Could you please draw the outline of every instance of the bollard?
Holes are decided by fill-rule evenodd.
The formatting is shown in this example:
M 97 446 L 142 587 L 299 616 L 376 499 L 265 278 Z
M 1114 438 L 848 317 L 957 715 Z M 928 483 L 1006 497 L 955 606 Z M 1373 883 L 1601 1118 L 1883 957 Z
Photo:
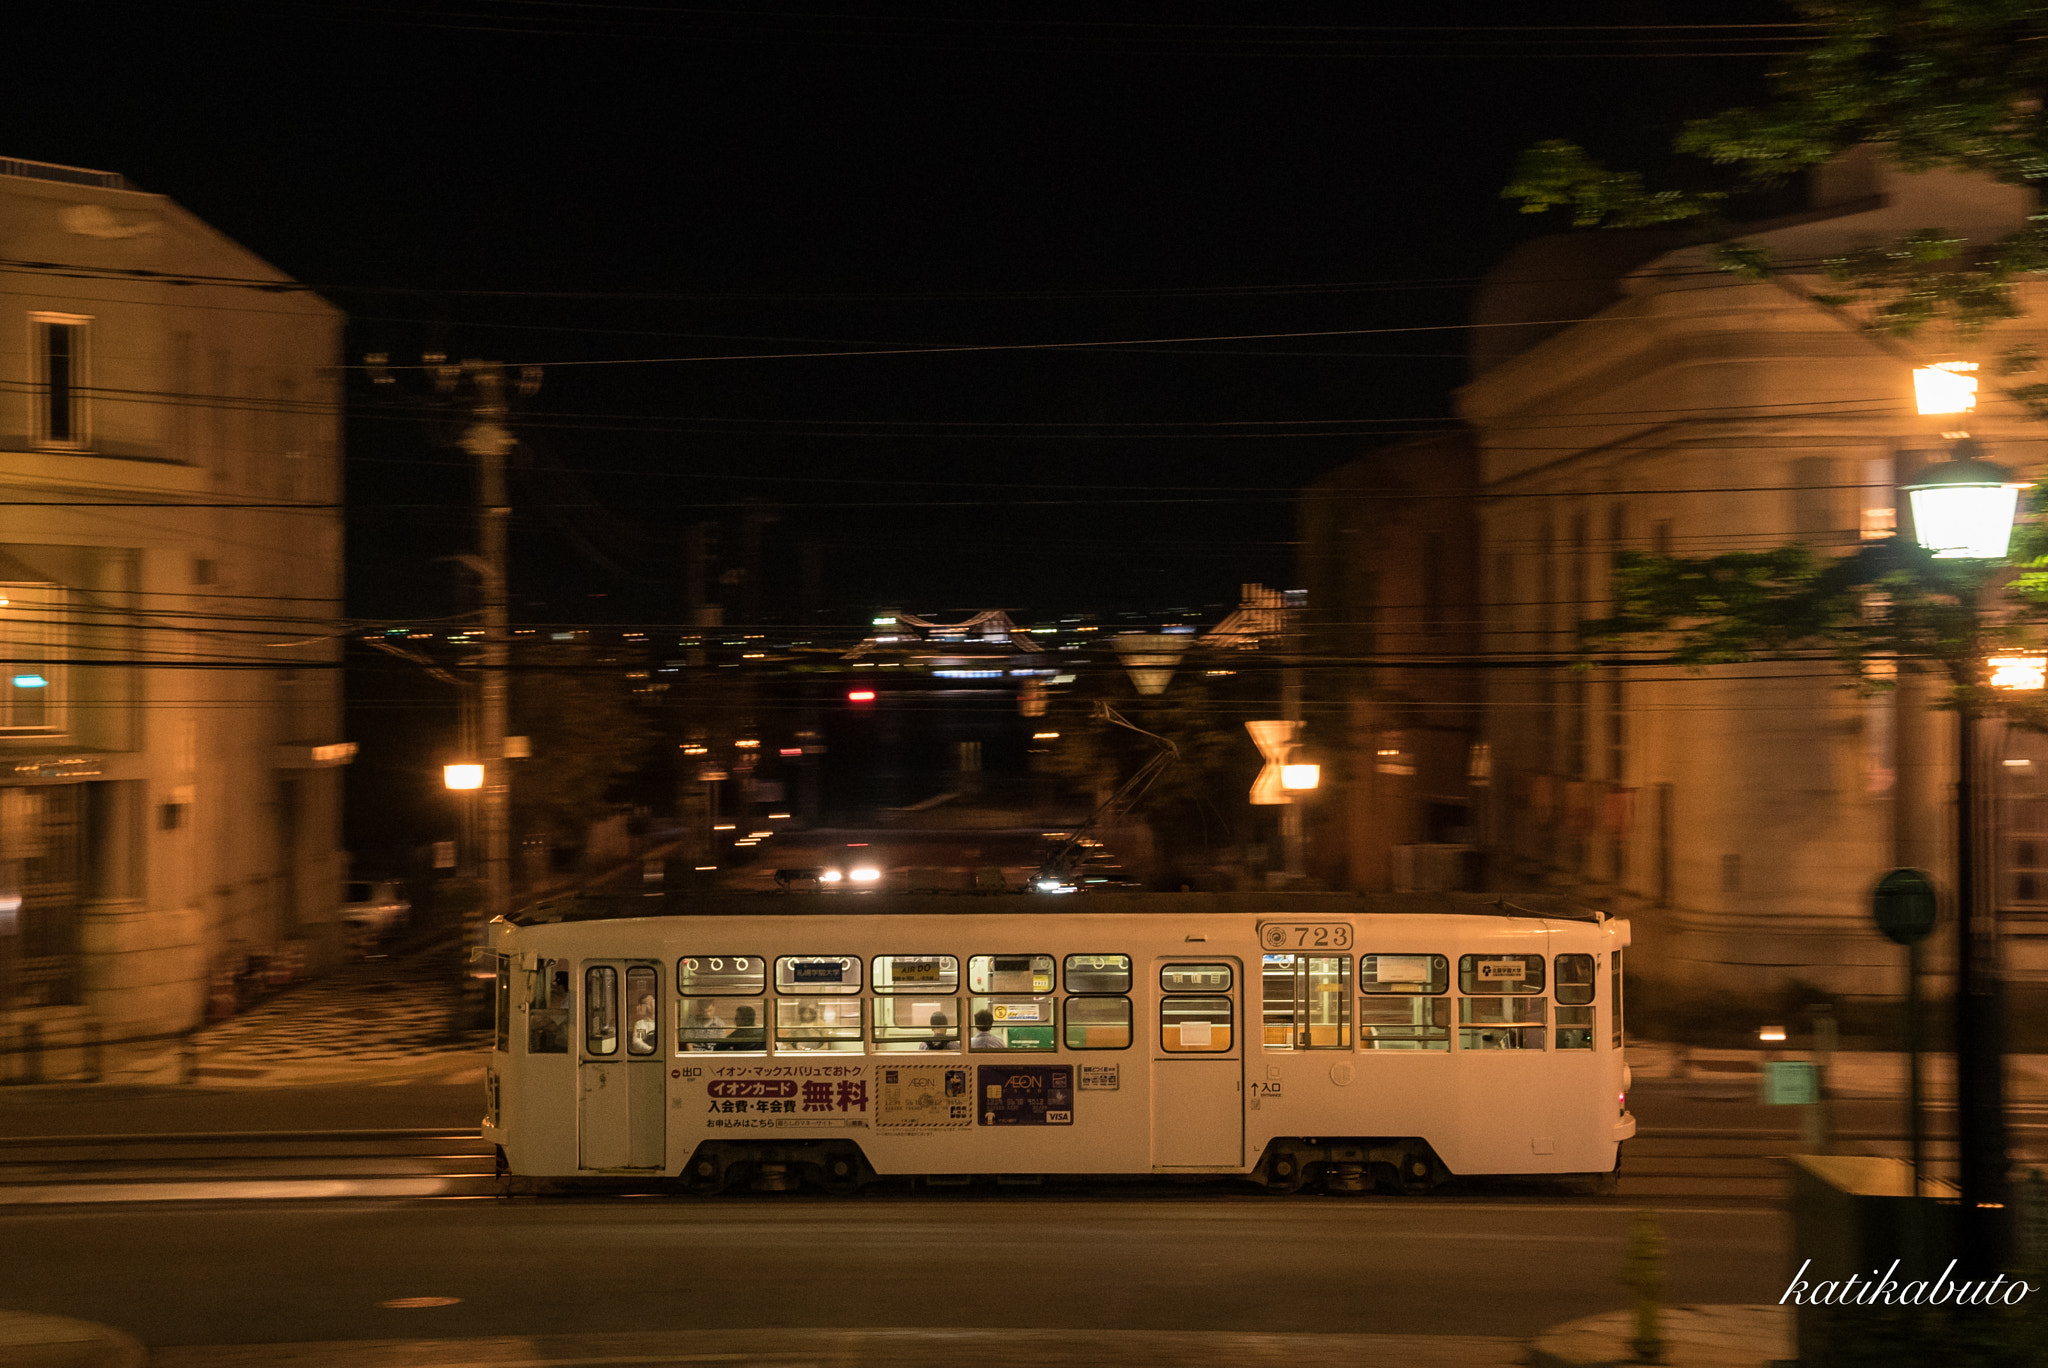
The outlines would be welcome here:
M 1659 1301 L 1663 1287 L 1663 1266 L 1664 1242 L 1657 1216 L 1652 1210 L 1636 1212 L 1632 1221 L 1627 1252 L 1620 1281 L 1632 1291 L 1634 1326 L 1630 1347 L 1636 1363 L 1662 1364 L 1664 1345 L 1661 1334 Z

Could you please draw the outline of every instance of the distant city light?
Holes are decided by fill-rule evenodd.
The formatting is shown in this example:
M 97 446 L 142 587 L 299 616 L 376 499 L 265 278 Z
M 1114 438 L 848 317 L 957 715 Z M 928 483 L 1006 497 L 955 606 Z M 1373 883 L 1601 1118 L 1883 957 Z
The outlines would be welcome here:
M 2048 656 L 2008 656 L 1991 658 L 1988 663 L 1990 668 L 1989 685 L 1994 688 L 2018 691 L 2038 691 L 2048 686 Z
M 1059 739 L 1061 734 L 1056 731 L 1033 732 L 1032 740 L 1046 740 Z
M 44 676 L 34 673 L 24 673 L 13 676 L 12 682 L 14 687 L 24 689 L 37 689 L 47 687 L 47 680 Z
M 462 763 L 444 765 L 444 786 L 451 790 L 477 790 L 483 786 L 485 766 L 479 764 Z
M 846 696 L 848 701 L 858 703 L 875 701 L 876 695 L 873 690 L 851 690 Z
M 1764 1026 L 1759 1029 L 1758 1034 L 1759 1040 L 1765 1042 L 1784 1042 L 1787 1038 L 1786 1028 L 1782 1026 Z
M 1974 373 L 1978 368 L 1975 362 L 1942 362 L 1928 367 L 1916 368 L 1913 372 L 1917 410 L 1922 415 L 1951 414 L 1974 412 L 1976 408 L 1979 383 Z
M 737 829 L 735 824 L 718 824 L 713 827 L 713 831 L 729 831 Z
M 788 812 L 772 812 L 768 814 L 769 820 L 786 820 L 790 818 L 792 814 Z

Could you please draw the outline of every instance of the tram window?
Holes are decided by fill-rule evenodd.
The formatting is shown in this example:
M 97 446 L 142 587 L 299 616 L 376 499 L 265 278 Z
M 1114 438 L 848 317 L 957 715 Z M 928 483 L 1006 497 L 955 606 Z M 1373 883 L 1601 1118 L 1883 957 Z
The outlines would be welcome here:
M 495 957 L 495 1050 L 509 1052 L 511 1029 L 511 962 L 508 956 L 500 955 Z
M 969 1047 L 974 1052 L 1044 1052 L 1056 1049 L 1053 997 L 1047 996 L 1003 996 L 999 997 L 972 997 L 969 1001 L 969 1019 L 972 1025 Z
M 1362 997 L 1357 1005 L 1361 1048 L 1376 1050 L 1429 1050 L 1448 1051 L 1450 1047 L 1451 1008 L 1449 999 L 1415 995 Z
M 1461 955 L 1459 966 L 1460 992 L 1481 994 L 1512 994 L 1543 993 L 1545 986 L 1545 961 L 1541 954 Z
M 991 994 L 1009 993 L 1030 994 L 1051 993 L 1054 988 L 1054 958 L 1049 955 L 981 955 L 969 959 L 969 988 L 972 993 Z
M 1543 1050 L 1548 1001 L 1540 997 L 1482 997 L 1459 999 L 1460 1050 Z
M 617 1053 L 619 1046 L 617 1027 L 617 970 L 609 966 L 592 966 L 586 969 L 585 998 L 586 1026 L 586 1050 L 588 1054 L 609 1056 Z
M 778 1052 L 861 1052 L 863 1048 L 861 1002 L 858 998 L 817 1001 L 776 1001 L 776 1048 Z
M 1065 956 L 1064 967 L 1067 992 L 1081 994 L 1126 994 L 1132 989 L 1132 962 L 1130 956 L 1122 954 L 1080 954 Z
M 758 995 L 765 991 L 767 961 L 764 957 L 743 955 L 698 955 L 679 959 L 677 971 L 677 989 L 680 994 L 690 996 Z
M 859 994 L 862 981 L 862 962 L 859 956 L 785 956 L 775 960 L 775 985 L 778 993 L 836 995 Z
M 1125 996 L 1071 997 L 1066 999 L 1064 1042 L 1068 1050 L 1124 1049 L 1131 1045 L 1133 1037 L 1133 1018 L 1131 1000 Z
M 1262 968 L 1262 1037 L 1265 1048 L 1272 1051 L 1350 1048 L 1349 957 L 1290 954 L 1264 954 Z
M 1232 999 L 1224 996 L 1168 996 L 1160 1000 L 1161 1049 L 1171 1053 L 1224 1053 L 1232 1048 Z M 1228 968 L 1224 966 L 1179 966 L 1192 968 Z
M 875 956 L 872 966 L 872 990 L 877 993 L 943 993 L 958 990 L 958 962 L 954 956 L 928 955 Z
M 725 1050 L 761 1051 L 765 1046 L 761 1017 L 762 1005 L 754 999 L 742 997 L 726 998 L 694 997 L 677 1003 L 676 1050 L 678 1054 Z M 746 1012 L 744 1028 L 741 1022 L 741 1008 Z M 745 1028 L 750 1034 L 737 1034 Z
M 1187 963 L 1163 965 L 1160 972 L 1161 989 L 1168 993 L 1207 993 L 1226 992 L 1233 986 L 1233 974 L 1231 965 L 1216 963 Z
M 1305 1049 L 1349 1049 L 1351 1045 L 1350 1014 L 1350 956 L 1310 956 L 1304 956 L 1303 974 L 1307 1008 Z
M 1589 954 L 1560 954 L 1555 957 L 1555 997 L 1560 1004 L 1579 1005 L 1592 1004 L 1595 994 L 1595 958 Z
M 1556 1013 L 1555 1047 L 1560 1050 L 1591 1050 L 1594 1046 L 1594 1008 L 1591 1004 L 1578 1006 L 1559 1004 Z
M 656 1055 L 660 1051 L 658 1022 L 657 971 L 653 966 L 636 965 L 628 968 L 625 977 L 625 998 L 628 1005 L 629 1032 L 627 1039 L 627 1054 L 637 1057 Z
M 877 1052 L 915 1051 L 924 1050 L 959 1052 L 961 1048 L 961 1020 L 957 998 L 903 997 L 890 998 L 878 997 L 873 1000 L 873 1039 Z
M 530 981 L 527 1049 L 529 1054 L 559 1054 L 568 1052 L 570 1001 L 570 966 L 567 960 L 542 958 L 538 962 Z
M 1619 1051 L 1623 1046 L 1623 950 L 1617 947 L 1612 953 L 1610 1009 L 1612 1037 L 1612 1048 Z
M 1449 990 L 1448 958 L 1442 955 L 1408 954 L 1367 954 L 1359 958 L 1359 986 L 1361 992 L 1372 994 L 1440 994 Z

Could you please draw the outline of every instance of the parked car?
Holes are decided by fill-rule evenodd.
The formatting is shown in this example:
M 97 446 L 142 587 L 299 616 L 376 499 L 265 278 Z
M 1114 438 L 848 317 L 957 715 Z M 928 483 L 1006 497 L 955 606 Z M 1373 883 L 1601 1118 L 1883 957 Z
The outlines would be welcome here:
M 352 929 L 352 940 L 364 948 L 371 948 L 395 935 L 404 928 L 409 920 L 411 908 L 397 881 L 352 880 L 345 883 L 341 917 Z

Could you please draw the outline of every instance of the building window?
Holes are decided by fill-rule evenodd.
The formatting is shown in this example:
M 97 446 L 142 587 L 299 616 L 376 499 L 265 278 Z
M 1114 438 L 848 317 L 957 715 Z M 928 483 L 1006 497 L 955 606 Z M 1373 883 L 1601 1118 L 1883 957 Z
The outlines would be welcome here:
M 36 440 L 40 446 L 68 449 L 83 449 L 89 440 L 85 399 L 87 379 L 87 317 L 39 312 L 31 315 L 31 352 L 35 365 Z
M 0 733 L 54 733 L 63 730 L 63 670 L 61 664 L 65 606 L 63 587 L 52 584 L 0 584 Z

